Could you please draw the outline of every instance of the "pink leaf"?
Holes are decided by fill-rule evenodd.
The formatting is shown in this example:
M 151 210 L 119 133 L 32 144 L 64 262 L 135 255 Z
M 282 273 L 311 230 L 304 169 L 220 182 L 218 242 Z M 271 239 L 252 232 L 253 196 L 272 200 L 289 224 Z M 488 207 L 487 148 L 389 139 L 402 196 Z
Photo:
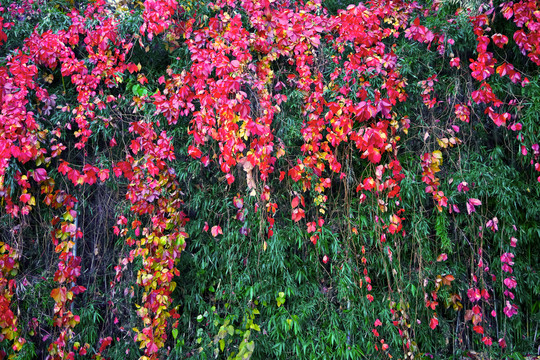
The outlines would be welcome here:
M 36 182 L 40 182 L 45 180 L 48 178 L 46 170 L 42 168 L 39 168 L 34 170 L 33 177 Z
M 517 285 L 517 281 L 513 277 L 511 278 L 507 278 L 504 280 L 504 284 L 510 289 L 512 289 L 516 287 Z
M 471 198 L 469 199 L 469 203 L 470 203 L 475 206 L 479 206 L 482 205 L 481 201 L 475 198 Z
M 478 206 L 482 204 L 481 201 L 475 198 L 470 198 L 467 203 L 467 210 L 469 215 L 474 212 L 475 212 L 475 206 Z
M 510 240 L 510 246 L 512 247 L 516 247 L 517 241 L 518 240 L 514 237 L 513 236 Z
M 213 237 L 217 237 L 219 234 L 223 234 L 221 227 L 217 225 L 216 225 L 212 227 L 211 232 L 211 233 Z
M 503 311 L 507 317 L 511 318 L 513 315 L 517 314 L 517 306 L 513 304 L 509 304 L 511 303 L 508 301 L 506 301 L 506 305 L 503 309 Z
M 437 262 L 446 261 L 447 259 L 447 254 L 445 253 L 443 253 L 439 255 L 437 259 Z
M 481 294 L 479 289 L 475 288 L 470 288 L 467 292 L 467 294 L 469 298 L 470 301 L 474 303 L 475 302 L 481 299 Z

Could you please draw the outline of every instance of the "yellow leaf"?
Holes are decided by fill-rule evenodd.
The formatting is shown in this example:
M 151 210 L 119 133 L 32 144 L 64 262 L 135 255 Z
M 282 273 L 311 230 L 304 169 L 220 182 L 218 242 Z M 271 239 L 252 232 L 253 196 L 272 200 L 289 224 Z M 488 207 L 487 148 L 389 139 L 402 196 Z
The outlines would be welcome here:
M 219 341 L 219 345 L 222 352 L 224 351 L 225 343 L 224 339 L 222 339 Z

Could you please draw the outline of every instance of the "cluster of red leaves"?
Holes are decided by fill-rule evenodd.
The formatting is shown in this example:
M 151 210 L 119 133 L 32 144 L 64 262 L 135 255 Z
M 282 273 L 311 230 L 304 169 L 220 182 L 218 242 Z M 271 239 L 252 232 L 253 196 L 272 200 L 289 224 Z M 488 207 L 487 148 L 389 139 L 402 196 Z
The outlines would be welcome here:
M 13 160 L 24 164 L 32 161 L 50 166 L 53 158 L 59 157 L 66 147 L 58 141 L 62 132 L 72 130 L 78 141 L 75 148 L 83 149 L 92 133 L 89 123 L 102 121 L 107 128 L 112 120 L 98 117 L 97 112 L 119 99 L 107 91 L 117 86 L 126 70 L 138 70 L 136 66 L 126 63 L 126 57 L 133 45 L 130 41 L 120 37 L 117 27 L 118 23 L 105 9 L 103 1 L 95 1 L 83 15 L 74 10 L 69 14 L 71 21 L 70 29 L 57 32 L 33 33 L 25 42 L 24 48 L 9 60 L 7 67 L 0 68 L 2 90 L 0 99 L 2 107 L 1 124 L 0 190 L 8 213 L 15 217 L 21 214 L 27 214 L 36 203 L 32 190 L 31 179 L 40 186 L 44 203 L 55 209 L 64 209 L 63 213 L 53 219 L 52 239 L 60 260 L 54 279 L 60 286 L 52 290 L 51 296 L 55 302 L 53 323 L 60 329 L 59 336 L 48 346 L 51 358 L 73 358 L 75 354 L 66 347 L 80 318 L 69 310 L 74 296 L 84 291 L 84 287 L 74 285 L 80 273 L 80 258 L 72 253 L 76 239 L 84 236 L 75 225 L 77 214 L 74 207 L 77 200 L 62 190 L 55 189 L 55 183 L 45 168 L 37 167 L 25 174 L 15 173 L 16 186 L 21 190 L 16 202 L 12 197 L 15 189 L 5 183 L 5 173 Z M 184 218 L 179 208 L 179 190 L 175 190 L 174 174 L 163 162 L 174 159 L 173 150 L 164 132 L 158 136 L 152 131 L 152 125 L 141 122 L 132 123 L 131 131 L 137 135 L 130 148 L 135 155 L 142 147 L 146 153 L 134 162 L 130 156 L 113 169 L 116 175 L 124 174 L 130 182 L 127 197 L 134 204 L 132 210 L 137 214 L 153 214 L 151 231 L 143 230 L 142 249 L 137 254 L 145 257 L 145 268 L 141 271 L 139 283 L 146 289 L 143 300 L 147 312 L 139 311 L 148 327 L 139 336 L 150 355 L 156 353 L 165 340 L 166 319 L 171 315 L 167 309 L 171 301 L 169 294 L 175 288 L 171 280 L 175 270 L 174 265 L 183 245 L 183 234 L 179 230 Z M 42 129 L 33 112 L 27 111 L 30 97 L 35 95 L 40 102 L 48 105 L 52 102 L 47 90 L 37 85 L 38 66 L 54 70 L 59 66 L 63 77 L 70 79 L 78 94 L 76 107 L 65 106 L 62 111 L 70 111 L 77 128 L 73 130 L 71 122 L 52 130 Z M 80 171 L 61 159 L 57 171 L 68 178 L 74 186 L 106 181 L 109 177 L 109 169 L 103 169 L 85 163 Z M 86 52 L 85 60 L 79 59 L 73 50 L 74 46 L 82 46 Z M 165 244 L 156 245 L 156 236 L 165 237 L 171 245 L 165 249 Z M 82 356 L 89 346 L 76 349 Z M 42 145 L 49 135 L 50 149 Z M 146 178 L 146 173 L 155 180 Z M 161 275 L 155 277 L 157 270 Z M 152 279 L 149 284 L 148 273 Z
M 514 33 L 513 38 L 516 43 L 524 55 L 526 54 L 534 63 L 540 66 L 540 14 L 538 10 L 539 5 L 537 0 L 523 0 L 518 2 L 506 2 L 501 4 L 503 16 L 508 20 L 513 17 L 513 21 L 520 29 Z M 505 43 L 509 40 L 505 37 L 501 37 L 499 43 Z
M 7 36 L 5 32 L 4 31 L 5 28 L 9 29 L 13 24 L 12 22 L 4 22 L 4 17 L 0 16 L 0 46 L 6 42 L 7 40 Z M 0 13 L 2 13 L 6 10 L 5 9 L 3 6 L 0 6 Z
M 149 39 L 151 40 L 154 36 L 162 33 L 168 29 L 173 23 L 172 19 L 178 7 L 178 2 L 173 0 L 144 0 L 143 24 L 140 29 L 141 35 L 147 33 Z
M 137 276 L 137 282 L 144 290 L 140 306 L 137 312 L 146 326 L 141 330 L 136 330 L 135 340 L 140 342 L 147 356 L 152 359 L 157 359 L 159 349 L 163 347 L 167 337 L 168 318 L 176 313 L 169 308 L 172 302 L 171 294 L 176 286 L 172 278 L 179 275 L 176 264 L 185 245 L 187 234 L 183 231 L 183 227 L 188 219 L 181 210 L 181 191 L 178 185 L 174 171 L 167 165 L 167 161 L 174 160 L 174 150 L 169 139 L 164 131 L 158 135 L 154 130 L 159 127 L 159 122 L 138 121 L 132 123 L 129 130 L 136 136 L 132 143 L 131 152 L 136 156 L 142 148 L 145 152 L 136 158 L 128 154 L 126 161 L 119 162 L 113 169 L 116 176 L 124 176 L 129 182 L 126 198 L 130 201 L 132 222 L 128 228 L 128 219 L 122 216 L 115 227 L 115 234 L 126 237 L 128 245 L 136 247 L 123 262 L 124 267 L 138 256 L 143 258 L 143 266 Z M 148 215 L 151 219 L 150 225 L 142 228 L 140 219 Z M 119 265 L 115 268 L 119 279 L 123 268 Z M 133 231 L 133 236 L 130 236 L 129 230 Z
M 435 97 L 431 97 L 430 95 L 434 90 L 434 83 L 438 81 L 437 76 L 437 74 L 435 74 L 431 76 L 426 80 L 420 81 L 419 84 L 423 90 L 421 94 L 425 107 L 432 108 L 435 106 L 437 100 Z
M 501 267 L 503 272 L 511 274 L 513 273 L 512 265 L 514 265 L 514 254 L 510 252 L 506 252 L 501 255 Z M 511 290 L 517 287 L 517 282 L 515 277 L 511 276 L 505 278 L 503 282 L 506 288 L 504 292 L 504 296 L 513 300 L 514 298 L 514 294 Z M 505 306 L 503 310 L 506 316 L 511 317 L 517 313 L 517 306 L 511 303 L 507 299 Z M 513 247 L 517 241 L 513 237 L 511 243 Z
M 406 8 L 389 5 L 385 8 L 351 7 L 336 17 L 328 17 L 318 4 L 311 4 L 295 10 L 282 4 L 264 4 L 245 1 L 213 4 L 216 11 L 225 6 L 242 6 L 249 23 L 256 31 L 248 31 L 243 24 L 241 14 L 232 15 L 224 9 L 208 22 L 208 26 L 198 29 L 193 19 L 177 24 L 184 33 L 191 56 L 192 64 L 190 70 L 177 74 L 170 72 L 159 80 L 166 87 L 153 96 L 156 112 L 164 115 L 169 123 L 175 124 L 181 115 L 192 115 L 190 134 L 194 140 L 188 152 L 194 158 L 200 158 L 205 167 L 215 155 L 205 153 L 204 148 L 212 139 L 219 145 L 218 162 L 230 185 L 234 180 L 235 165 L 240 164 L 248 175 L 248 187 L 253 190 L 257 185 L 250 172 L 256 167 L 263 183 L 267 181 L 277 159 L 284 154 L 283 148 L 275 145 L 271 126 L 281 103 L 288 99 L 279 93 L 284 83 L 275 81 L 275 75 L 271 69 L 271 64 L 285 57 L 297 71 L 288 76 L 288 82 L 299 90 L 304 96 L 303 116 L 305 120 L 302 129 L 304 158 L 292 164 L 287 173 L 295 182 L 300 182 L 304 190 L 311 189 L 314 176 L 319 179 L 314 188 L 319 194 L 331 185 L 331 179 L 322 175 L 327 167 L 342 178 L 341 165 L 334 152 L 341 142 L 352 140 L 363 158 L 375 164 L 380 163 L 385 152 L 393 155 L 398 140 L 397 131 L 408 127 L 408 119 L 394 120 L 390 110 L 396 102 L 405 100 L 404 83 L 397 70 L 397 57 L 381 42 L 397 29 L 383 29 L 378 23 L 390 14 L 404 25 Z M 334 60 L 340 67 L 332 75 L 329 84 L 317 67 L 317 49 L 323 36 L 342 54 L 346 45 L 355 49 L 355 53 L 342 60 L 340 56 Z M 378 195 L 387 190 L 390 198 L 399 196 L 399 183 L 403 177 L 398 160 L 394 159 L 380 167 L 377 188 L 372 191 Z M 345 86 L 327 96 L 324 88 L 334 89 L 337 78 L 362 82 L 355 101 L 351 101 L 350 89 Z M 377 89 L 373 98 L 367 95 L 371 85 L 368 78 L 383 78 L 385 93 Z M 266 186 L 259 186 L 263 203 L 271 216 L 277 207 L 266 194 Z M 292 218 L 297 222 L 306 216 L 304 210 L 293 205 Z M 401 229 L 401 218 L 394 216 L 389 228 L 393 234 Z M 323 213 L 326 196 L 322 195 L 315 200 Z M 268 216 L 268 235 L 272 234 L 273 218 Z M 260 112 L 252 112 L 252 99 L 256 99 Z M 350 20 L 359 15 L 365 17 L 366 23 Z M 252 56 L 252 49 L 262 54 L 256 61 Z M 383 180 L 383 170 L 390 170 L 391 175 Z M 385 200 L 381 200 L 381 208 L 386 209 Z M 311 237 L 314 244 L 317 240 L 317 234 Z
M 490 346 L 492 345 L 492 339 L 486 331 L 488 322 L 484 313 L 488 312 L 489 300 L 491 296 L 489 290 L 479 284 L 477 275 L 473 275 L 473 285 L 467 290 L 467 296 L 473 308 L 466 310 L 464 319 L 467 321 L 471 321 L 473 326 L 473 331 L 482 336 L 482 341 L 485 345 Z M 481 275 L 483 278 L 483 274 L 489 272 L 489 267 L 483 257 L 483 253 L 482 249 L 479 249 L 478 254 L 479 258 L 478 263 L 478 268 Z M 491 315 L 496 316 L 495 311 L 492 311 Z M 493 281 L 495 280 L 495 276 L 491 274 Z
M 386 213 L 388 199 L 399 197 L 399 183 L 403 177 L 400 164 L 395 157 L 399 130 L 408 129 L 408 119 L 397 120 L 391 109 L 398 101 L 405 101 L 404 82 L 398 73 L 396 56 L 382 41 L 405 26 L 411 9 L 402 5 L 373 3 L 371 8 L 362 5 L 350 7 L 335 17 L 328 16 L 319 3 L 311 3 L 295 8 L 286 3 L 262 3 L 251 1 L 222 1 L 210 5 L 218 14 L 208 20 L 208 25 L 201 27 L 195 19 L 184 21 L 174 20 L 172 6 L 166 1 L 146 1 L 142 33 L 151 37 L 166 32 L 184 34 L 191 58 L 191 68 L 178 74 L 169 70 L 158 82 L 164 86 L 151 98 L 157 113 L 163 115 L 169 124 L 176 124 L 180 116 L 191 116 L 189 135 L 194 139 L 188 150 L 190 156 L 201 161 L 206 167 L 215 157 L 229 185 L 235 180 L 235 170 L 240 169 L 246 172 L 248 186 L 253 196 L 259 190 L 261 203 L 255 205 L 267 212 L 268 236 L 272 236 L 277 203 L 271 201 L 271 190 L 265 183 L 273 171 L 276 160 L 285 154 L 282 146 L 276 146 L 272 126 L 281 104 L 288 99 L 279 92 L 286 84 L 277 80 L 271 65 L 284 58 L 296 70 L 287 77 L 288 84 L 297 88 L 304 96 L 302 136 L 304 157 L 291 164 L 287 174 L 307 192 L 315 179 L 316 204 L 324 215 L 324 189 L 331 186 L 331 178 L 323 175 L 327 169 L 344 177 L 335 149 L 343 142 L 353 141 L 361 157 L 375 164 L 381 163 L 386 152 L 391 160 L 378 166 L 372 188 L 368 179 L 364 189 L 377 198 L 381 210 Z M 323 37 L 341 54 L 334 59 L 337 67 L 328 83 L 318 65 L 318 48 Z M 154 333 L 142 331 L 138 337 L 151 355 L 164 343 L 155 339 L 164 334 L 160 329 L 162 324 L 154 320 Z M 135 213 L 155 210 L 150 201 L 140 198 L 140 188 L 134 188 L 129 196 Z M 303 196 L 297 193 L 292 200 L 292 219 L 299 223 L 305 216 Z M 401 217 L 393 213 L 384 228 L 391 234 L 401 231 Z M 315 245 L 324 220 L 320 218 L 307 224 L 309 232 L 315 232 L 310 241 Z M 370 78 L 383 79 L 385 92 L 375 89 L 375 95 L 371 96 Z M 349 86 L 337 87 L 337 81 L 358 82 L 359 90 L 353 95 Z M 382 28 L 383 19 L 394 19 L 400 24 L 393 28 Z M 152 277 L 142 271 L 139 278 L 143 286 L 148 286 Z M 129 167 L 130 183 L 138 178 L 138 170 Z M 151 235 L 135 243 L 142 246 L 156 238 Z M 152 146 L 132 143 L 132 151 Z M 153 16 L 157 8 L 166 9 L 160 18 Z M 145 318 L 149 310 L 147 305 L 138 310 Z M 220 228 L 217 224 L 212 229 L 213 236 L 218 236 Z M 262 184 L 258 185 L 254 172 L 256 168 Z M 213 142 L 217 143 L 219 151 L 212 154 Z M 242 8 L 244 13 L 228 11 L 237 7 Z M 354 52 L 346 56 L 345 47 Z M 351 21 L 359 16 L 366 21 Z M 159 197 L 148 192 L 154 201 Z M 327 95 L 325 88 L 334 90 Z M 260 53 L 255 59 L 252 51 Z M 258 111 L 252 110 L 255 101 Z M 149 179 L 140 182 L 147 186 Z
M 497 61 L 494 56 L 493 52 L 488 51 L 488 46 L 492 40 L 494 45 L 501 48 L 508 42 L 506 36 L 499 34 L 493 34 L 491 38 L 486 34 L 491 30 L 488 26 L 489 22 L 488 15 L 494 11 L 494 9 L 488 9 L 485 13 L 475 16 L 469 17 L 474 33 L 477 38 L 477 59 L 470 59 L 471 63 L 469 66 L 472 72 L 472 77 L 481 83 L 478 90 L 476 90 L 471 94 L 473 101 L 477 104 L 483 103 L 487 105 L 485 112 L 494 123 L 499 127 L 506 124 L 511 119 L 511 115 L 507 112 L 501 113 L 496 112 L 494 108 L 499 108 L 503 103 L 495 94 L 490 85 L 485 81 L 489 78 L 496 72 L 502 77 L 508 75 L 510 79 L 513 83 L 520 83 L 523 87 L 529 82 L 527 78 L 522 79 L 521 75 L 515 71 L 513 65 L 505 62 L 495 70 L 495 65 Z
M 472 308 L 465 311 L 465 321 L 471 321 L 473 326 L 473 331 L 481 335 L 483 343 L 488 346 L 492 345 L 493 341 L 489 334 L 489 323 L 485 313 L 489 313 L 490 301 L 492 289 L 487 288 L 487 283 L 483 277 L 486 273 L 493 283 L 496 281 L 496 276 L 492 273 L 486 259 L 484 258 L 482 248 L 478 249 L 478 261 L 477 266 L 479 275 L 473 275 L 473 285 L 467 290 L 467 296 L 472 306 Z M 507 299 L 514 300 L 514 295 L 512 291 L 518 284 L 514 276 L 504 277 L 503 283 L 506 289 L 504 289 L 505 305 L 503 308 L 503 312 L 508 318 L 518 313 L 518 307 Z M 512 265 L 514 265 L 514 254 L 510 252 L 505 252 L 500 257 L 502 272 L 511 274 L 513 271 Z M 486 223 L 486 228 L 494 232 L 498 232 L 498 218 L 493 218 Z M 506 342 L 504 336 L 498 340 L 498 345 L 502 348 L 506 347 Z M 510 246 L 515 247 L 517 243 L 517 239 L 513 236 L 510 240 Z M 493 318 L 497 316 L 497 313 L 494 308 L 490 314 Z M 482 237 L 484 233 L 480 232 L 479 236 Z M 483 278 L 480 283 L 479 276 Z M 514 230 L 518 229 L 513 225 Z

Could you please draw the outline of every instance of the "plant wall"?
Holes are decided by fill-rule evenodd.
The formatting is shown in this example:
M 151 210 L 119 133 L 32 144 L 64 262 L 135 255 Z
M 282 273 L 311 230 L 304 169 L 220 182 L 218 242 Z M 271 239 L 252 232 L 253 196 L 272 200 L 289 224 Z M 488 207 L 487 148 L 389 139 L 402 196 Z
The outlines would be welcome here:
M 524 358 L 539 347 L 538 327 L 540 322 L 539 223 L 540 2 L 533 0 L 501 2 L 375 0 L 350 4 L 339 1 L 240 0 L 194 1 L 159 0 L 5 1 L 0 8 L 0 358 L 27 359 L 303 358 L 324 359 Z

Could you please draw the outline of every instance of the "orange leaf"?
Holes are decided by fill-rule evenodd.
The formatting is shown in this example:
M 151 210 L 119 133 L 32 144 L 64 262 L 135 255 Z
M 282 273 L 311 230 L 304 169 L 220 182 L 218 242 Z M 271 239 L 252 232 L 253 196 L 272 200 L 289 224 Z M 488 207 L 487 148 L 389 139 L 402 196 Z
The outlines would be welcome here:
M 65 302 L 66 300 L 66 289 L 64 288 L 56 288 L 51 291 L 51 296 L 55 301 L 56 303 Z
M 449 286 L 450 286 L 452 281 L 455 279 L 453 275 L 449 274 L 443 277 L 443 284 Z

